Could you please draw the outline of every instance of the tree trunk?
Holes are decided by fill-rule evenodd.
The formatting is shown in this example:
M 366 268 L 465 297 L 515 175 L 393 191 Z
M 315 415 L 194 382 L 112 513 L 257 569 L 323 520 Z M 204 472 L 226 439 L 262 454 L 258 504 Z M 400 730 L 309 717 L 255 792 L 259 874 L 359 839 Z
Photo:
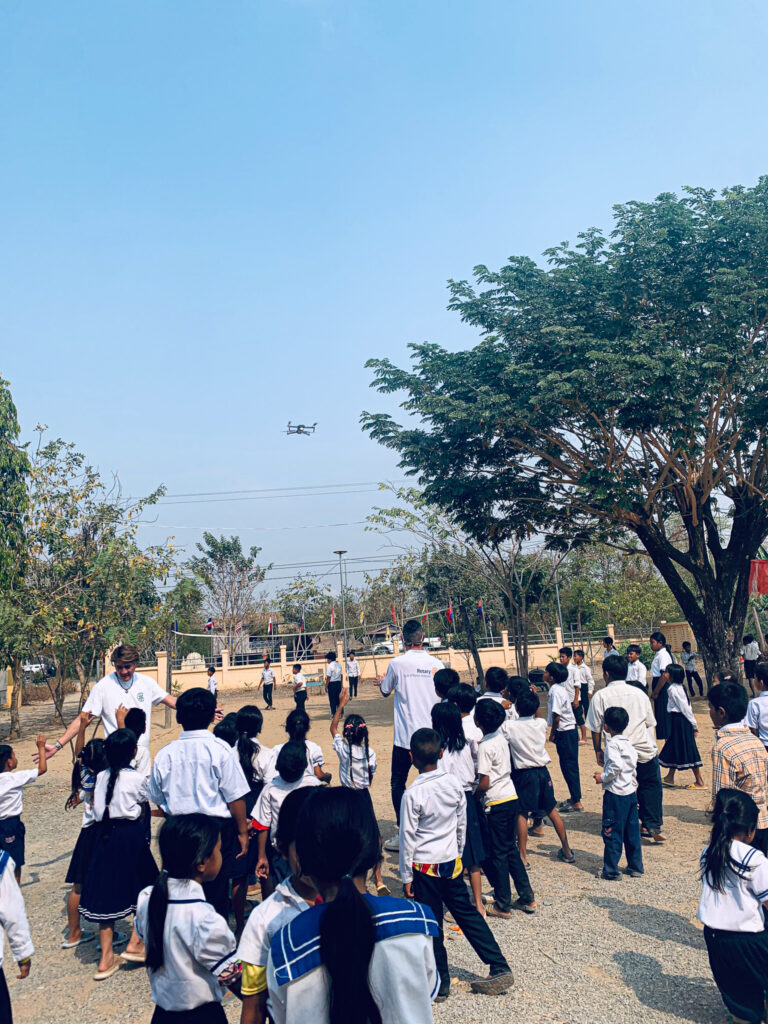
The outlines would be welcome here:
M 477 676 L 477 681 L 479 685 L 483 685 L 484 674 L 480 655 L 478 650 L 469 616 L 465 605 L 462 599 L 459 600 L 459 608 L 465 631 L 467 635 L 470 649 L 475 665 Z
M 21 737 L 20 714 L 20 709 L 22 705 L 23 683 L 22 660 L 19 658 L 12 658 L 12 677 L 13 685 L 10 708 L 10 739 L 17 739 Z

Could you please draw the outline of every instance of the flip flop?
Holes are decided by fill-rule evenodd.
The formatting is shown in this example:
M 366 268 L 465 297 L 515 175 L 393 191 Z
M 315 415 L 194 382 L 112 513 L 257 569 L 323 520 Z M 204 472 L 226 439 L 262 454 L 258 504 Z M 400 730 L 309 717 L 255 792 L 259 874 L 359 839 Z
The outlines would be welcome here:
M 145 964 L 146 962 L 146 953 L 137 953 L 125 951 L 121 955 L 122 959 L 128 963 Z
M 84 931 L 80 939 L 73 941 L 65 941 L 61 943 L 60 948 L 63 949 L 70 949 L 94 940 L 96 936 L 94 932 Z
M 573 864 L 575 861 L 575 855 L 572 853 L 570 857 L 566 857 L 566 856 L 561 848 L 557 853 L 558 859 L 568 864 Z
M 102 981 L 107 979 L 116 973 L 122 965 L 122 961 L 119 956 L 111 967 L 104 971 L 97 971 L 93 976 L 93 980 L 98 981 Z
M 383 883 L 377 887 L 376 891 L 378 896 L 382 897 L 391 896 L 391 891 L 387 885 Z
M 662 779 L 662 786 L 666 787 L 667 788 L 677 788 L 676 784 L 668 782 L 667 781 Z

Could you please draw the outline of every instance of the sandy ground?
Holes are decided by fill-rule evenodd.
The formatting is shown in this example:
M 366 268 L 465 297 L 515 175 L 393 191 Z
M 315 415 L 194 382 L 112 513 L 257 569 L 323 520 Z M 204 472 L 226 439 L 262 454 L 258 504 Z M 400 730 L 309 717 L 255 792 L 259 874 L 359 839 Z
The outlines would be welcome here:
M 725 1020 L 725 1012 L 710 974 L 702 934 L 696 918 L 699 889 L 696 864 L 707 835 L 704 811 L 709 793 L 682 788 L 664 791 L 666 846 L 646 846 L 644 878 L 611 883 L 595 878 L 601 864 L 600 814 L 601 790 L 593 783 L 594 759 L 591 745 L 579 749 L 586 812 L 566 818 L 577 860 L 574 867 L 556 861 L 558 845 L 553 833 L 530 842 L 531 877 L 540 909 L 536 916 L 514 915 L 510 921 L 494 921 L 492 927 L 516 975 L 516 987 L 501 998 L 471 995 L 467 980 L 485 971 L 461 934 L 447 930 L 449 961 L 455 981 L 449 1002 L 435 1007 L 435 1021 L 490 1022 L 514 1019 L 521 1024 L 617 1024 L 641 1020 L 646 1024 L 712 1024 Z M 149 1021 L 153 1011 L 145 969 L 128 965 L 105 983 L 91 980 L 98 954 L 95 943 L 67 952 L 58 948 L 66 930 L 64 877 L 80 825 L 81 812 L 65 813 L 71 762 L 64 751 L 53 759 L 47 776 L 25 790 L 24 816 L 27 829 L 27 863 L 22 881 L 36 951 L 29 979 L 16 981 L 14 965 L 6 948 L 5 967 L 17 1024 L 96 1024 L 112 1020 L 130 1024 Z M 352 709 L 366 717 L 380 765 L 372 791 L 384 839 L 392 833 L 394 817 L 389 797 L 392 704 L 379 697 L 372 684 L 364 684 Z M 25 738 L 15 744 L 21 767 L 31 766 L 35 731 L 44 727 L 52 737 L 61 733 L 46 708 L 24 708 Z M 328 705 L 316 690 L 307 705 L 313 724 L 310 736 L 331 754 Z M 282 739 L 285 714 L 293 707 L 293 700 L 279 688 L 275 712 L 265 715 L 264 741 L 270 745 Z M 705 700 L 693 703 L 701 728 L 699 743 L 707 782 L 712 733 Z M 152 727 L 153 753 L 177 734 L 179 728 L 163 729 L 163 710 L 154 712 Z M 394 894 L 401 893 L 394 854 L 386 854 L 384 874 Z M 221 706 L 228 712 L 254 700 L 253 694 L 222 694 Z M 559 797 L 567 795 L 556 763 L 550 767 Z M 229 998 L 226 1003 L 229 1021 L 239 1021 L 239 1003 Z M 679 782 L 692 783 L 692 773 L 682 774 Z M 335 775 L 335 759 L 326 762 Z

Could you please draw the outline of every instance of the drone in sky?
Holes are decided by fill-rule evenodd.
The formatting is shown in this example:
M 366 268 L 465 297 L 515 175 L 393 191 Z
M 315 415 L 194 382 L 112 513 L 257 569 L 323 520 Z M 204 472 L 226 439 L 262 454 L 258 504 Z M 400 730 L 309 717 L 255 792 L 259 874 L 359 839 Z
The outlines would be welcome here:
M 285 433 L 288 435 L 309 435 L 314 433 L 317 427 L 317 423 L 310 425 L 300 424 L 294 425 L 289 421 Z

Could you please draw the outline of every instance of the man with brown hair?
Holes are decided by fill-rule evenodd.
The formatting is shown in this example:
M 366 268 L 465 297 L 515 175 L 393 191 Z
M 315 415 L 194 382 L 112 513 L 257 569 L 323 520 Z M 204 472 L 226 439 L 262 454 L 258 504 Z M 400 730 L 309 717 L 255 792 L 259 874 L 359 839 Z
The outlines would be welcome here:
M 95 717 L 101 717 L 106 737 L 118 728 L 116 713 L 118 708 L 122 706 L 128 709 L 135 707 L 143 709 L 147 717 L 147 726 L 142 736 L 136 738 L 140 747 L 149 747 L 149 729 L 152 705 L 161 703 L 173 708 L 176 704 L 176 698 L 169 694 L 150 677 L 136 671 L 139 661 L 139 651 L 131 644 L 122 644 L 113 651 L 111 659 L 115 670 L 95 684 L 81 712 L 55 743 L 46 745 L 46 753 L 49 758 L 54 756 L 63 746 L 77 735 L 80 721 L 83 715 L 89 721 Z

